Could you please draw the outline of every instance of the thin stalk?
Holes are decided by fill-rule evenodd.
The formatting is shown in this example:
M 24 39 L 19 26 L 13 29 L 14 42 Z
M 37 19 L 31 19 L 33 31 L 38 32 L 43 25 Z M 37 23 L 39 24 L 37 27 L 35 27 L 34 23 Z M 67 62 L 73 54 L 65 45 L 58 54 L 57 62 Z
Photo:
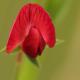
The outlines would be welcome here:
M 7 47 L 5 47 L 1 49 L 0 52 L 0 53 L 5 52 L 6 48 Z

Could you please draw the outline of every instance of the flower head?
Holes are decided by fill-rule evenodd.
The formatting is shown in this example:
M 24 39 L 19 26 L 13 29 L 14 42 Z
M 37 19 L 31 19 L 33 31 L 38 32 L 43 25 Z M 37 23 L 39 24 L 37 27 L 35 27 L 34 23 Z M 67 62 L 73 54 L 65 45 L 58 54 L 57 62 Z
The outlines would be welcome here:
M 55 30 L 54 25 L 53 25 L 51 20 L 48 14 L 42 7 L 37 4 L 26 4 L 28 5 L 24 5 L 20 11 L 15 21 L 13 27 L 12 25 L 12 30 L 11 30 L 9 38 L 7 44 L 6 51 L 9 53 L 13 51 L 17 46 L 20 46 L 25 53 L 25 55 L 26 53 L 29 57 L 34 58 L 38 55 L 41 55 L 42 52 L 45 47 L 46 43 L 49 47 L 53 47 L 56 41 L 55 36 Z

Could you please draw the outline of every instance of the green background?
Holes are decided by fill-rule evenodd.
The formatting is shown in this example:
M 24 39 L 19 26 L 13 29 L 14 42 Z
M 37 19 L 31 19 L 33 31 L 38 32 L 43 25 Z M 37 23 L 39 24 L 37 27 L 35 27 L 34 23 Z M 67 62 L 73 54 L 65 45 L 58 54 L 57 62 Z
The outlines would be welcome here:
M 45 8 L 45 10 L 47 10 L 51 17 L 55 26 L 56 30 L 56 37 L 59 39 L 64 41 L 64 42 L 55 46 L 56 47 L 51 49 L 47 47 L 46 47 L 44 51 L 42 56 L 38 57 L 39 64 L 40 66 L 38 67 L 35 65 L 23 54 L 22 58 L 22 62 L 19 64 L 16 60 L 16 56 L 18 53 L 18 52 L 10 54 L 11 55 L 6 55 L 6 53 L 1 53 L 0 56 L 0 80 L 80 80 L 80 0 L 0 0 L 0 49 L 2 49 L 6 44 L 8 38 L 9 32 L 14 21 L 21 7 L 28 2 L 35 2 L 39 4 Z

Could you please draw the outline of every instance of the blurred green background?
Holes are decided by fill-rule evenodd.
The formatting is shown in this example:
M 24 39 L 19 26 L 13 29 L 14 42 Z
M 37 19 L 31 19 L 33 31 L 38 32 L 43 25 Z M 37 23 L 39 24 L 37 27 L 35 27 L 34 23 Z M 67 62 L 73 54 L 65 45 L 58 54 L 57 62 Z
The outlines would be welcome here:
M 38 62 L 39 60 L 40 67 L 36 67 L 23 53 L 22 60 L 22 61 L 20 64 L 16 62 L 16 55 L 19 53 L 13 53 L 9 55 L 6 55 L 6 53 L 1 53 L 0 56 L 0 80 L 80 80 L 80 0 L 0 0 L 0 49 L 4 47 L 8 38 L 9 32 L 14 21 L 21 7 L 28 2 L 35 2 L 39 4 L 45 8 L 45 10 L 47 10 L 52 19 L 56 29 L 56 37 L 59 39 L 64 40 L 64 42 L 58 45 L 51 49 L 46 47 L 44 51 L 42 56 L 40 57 L 38 57 Z

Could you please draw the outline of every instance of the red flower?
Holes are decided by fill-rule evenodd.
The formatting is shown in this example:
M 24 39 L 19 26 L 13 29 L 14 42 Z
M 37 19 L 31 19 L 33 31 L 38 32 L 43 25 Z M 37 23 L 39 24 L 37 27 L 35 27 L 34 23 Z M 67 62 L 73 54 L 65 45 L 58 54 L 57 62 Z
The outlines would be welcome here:
M 55 36 L 55 30 L 54 25 L 53 25 L 51 20 L 47 12 L 40 6 L 36 4 L 28 4 L 26 5 L 20 10 L 19 15 L 18 15 L 16 20 L 11 31 L 7 45 L 6 51 L 9 53 L 13 51 L 17 46 L 20 46 L 22 49 L 29 57 L 34 58 L 38 55 L 41 55 L 42 52 L 45 47 L 45 46 L 47 43 L 49 47 L 53 47 L 56 41 Z

